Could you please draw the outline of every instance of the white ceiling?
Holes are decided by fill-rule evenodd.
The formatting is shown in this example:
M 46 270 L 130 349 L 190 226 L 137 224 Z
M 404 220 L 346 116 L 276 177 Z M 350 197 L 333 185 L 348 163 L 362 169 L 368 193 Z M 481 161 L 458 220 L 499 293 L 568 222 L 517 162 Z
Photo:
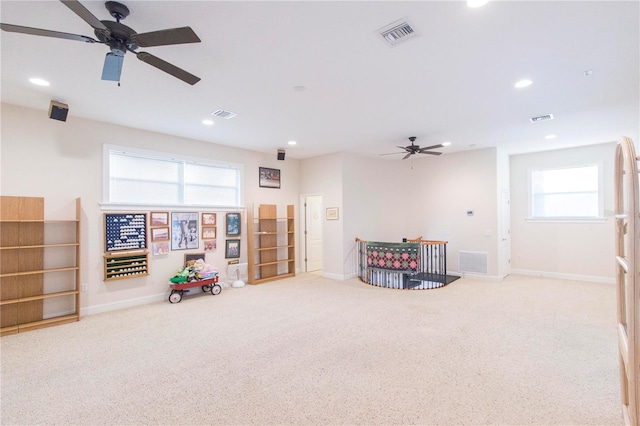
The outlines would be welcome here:
M 124 1 L 132 14 L 122 22 L 140 33 L 189 25 L 200 36 L 202 43 L 138 49 L 149 52 L 202 78 L 194 87 L 126 54 L 120 85 L 99 79 L 108 46 L 1 31 L 1 101 L 47 111 L 51 99 L 69 104 L 69 120 L 80 117 L 269 153 L 286 147 L 288 157 L 303 158 L 345 150 L 374 156 L 397 151 L 397 145 L 408 145 L 408 136 L 418 136 L 416 143 L 423 146 L 451 141 L 443 153 L 497 146 L 516 153 L 615 141 L 622 135 L 639 136 L 640 10 L 638 1 L 494 1 L 479 9 L 468 8 L 464 1 L 284 1 Z M 95 37 L 92 28 L 59 1 L 0 1 L 1 22 Z M 420 36 L 389 48 L 376 31 L 403 17 L 409 20 Z M 215 118 L 215 126 L 207 127 L 200 122 L 220 107 L 239 114 L 231 120 Z M 100 20 L 112 20 L 102 2 L 81 1 Z M 532 125 L 528 117 L 551 113 L 556 119 Z M 33 86 L 27 78 L 38 76 L 52 82 L 48 88 Z M 534 81 L 528 88 L 516 89 L 513 84 L 524 77 Z M 545 134 L 557 134 L 555 140 L 544 140 Z M 299 142 L 295 147 L 286 146 L 289 139 Z M 403 155 L 391 155 L 380 158 L 400 159 Z

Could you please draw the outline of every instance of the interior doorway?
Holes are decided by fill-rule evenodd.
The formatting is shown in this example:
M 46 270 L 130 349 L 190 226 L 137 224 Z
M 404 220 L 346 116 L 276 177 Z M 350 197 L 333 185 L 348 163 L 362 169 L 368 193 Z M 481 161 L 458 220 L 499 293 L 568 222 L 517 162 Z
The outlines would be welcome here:
M 322 195 L 309 195 L 301 197 L 302 228 L 303 244 L 303 256 L 304 272 L 310 272 L 321 271 L 323 264 L 322 218 Z

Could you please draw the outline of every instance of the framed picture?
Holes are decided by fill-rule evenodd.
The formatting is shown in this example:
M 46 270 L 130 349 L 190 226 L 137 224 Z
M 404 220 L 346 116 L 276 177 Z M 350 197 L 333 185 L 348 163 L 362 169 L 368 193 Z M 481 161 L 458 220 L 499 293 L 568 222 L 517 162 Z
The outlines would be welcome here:
M 199 246 L 199 239 L 198 224 L 199 214 L 196 212 L 171 212 L 171 250 L 178 250 L 197 249 Z
M 213 251 L 217 249 L 217 240 L 213 239 L 214 240 L 204 240 L 204 248 L 205 252 L 209 251 Z
M 204 224 L 203 223 L 202 230 L 202 238 L 203 240 L 210 239 L 215 239 L 216 237 L 216 227 L 204 226 Z
M 269 168 L 259 167 L 259 186 L 267 188 L 280 188 L 281 186 L 280 169 L 273 169 Z
M 169 226 L 169 213 L 167 212 L 151 212 L 150 215 L 150 225 L 151 227 L 162 226 Z
M 147 223 L 148 217 L 148 213 L 132 213 L 104 213 L 104 219 L 105 241 L 105 252 L 109 252 L 124 251 L 146 249 L 148 245 Z
M 169 241 L 169 227 L 167 226 L 165 227 L 151 228 L 151 240 L 152 242 L 161 241 Z
M 339 212 L 338 207 L 332 207 L 326 209 L 326 219 L 329 220 L 338 220 L 339 216 Z
M 165 255 L 169 253 L 169 243 L 170 242 L 167 241 L 163 242 L 156 242 L 152 243 L 153 253 L 154 256 Z
M 241 213 L 226 213 L 226 236 L 236 236 L 241 234 Z
M 200 259 L 204 260 L 205 256 L 205 253 L 188 253 L 184 255 L 184 262 L 185 268 L 189 261 L 196 261 Z
M 225 249 L 225 258 L 239 258 L 240 256 L 240 240 L 238 239 L 235 239 L 231 240 L 226 240 Z
M 216 219 L 217 214 L 215 213 L 202 213 L 202 225 L 205 226 L 215 226 L 217 217 Z

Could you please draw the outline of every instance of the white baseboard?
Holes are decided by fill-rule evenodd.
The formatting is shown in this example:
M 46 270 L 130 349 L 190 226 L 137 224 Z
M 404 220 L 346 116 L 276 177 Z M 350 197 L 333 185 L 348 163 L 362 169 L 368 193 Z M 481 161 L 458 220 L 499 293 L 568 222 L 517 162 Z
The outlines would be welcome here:
M 339 281 L 345 280 L 344 275 L 325 272 L 323 270 L 322 275 L 322 276 L 328 278 L 336 280 L 341 280 Z
M 470 278 L 483 281 L 499 282 L 503 280 L 505 276 L 495 276 L 476 274 L 464 272 L 465 273 L 447 273 L 450 275 L 457 275 L 461 277 L 462 278 Z
M 605 277 L 582 275 L 561 273 L 541 271 L 528 270 L 518 269 L 512 269 L 511 274 L 530 276 L 535 276 L 549 278 L 580 281 L 599 283 L 610 284 L 615 284 L 615 277 Z
M 117 302 L 94 306 L 83 308 L 80 311 L 81 316 L 90 315 L 113 311 L 122 309 L 161 301 L 168 300 L 167 292 L 159 294 L 132 299 Z

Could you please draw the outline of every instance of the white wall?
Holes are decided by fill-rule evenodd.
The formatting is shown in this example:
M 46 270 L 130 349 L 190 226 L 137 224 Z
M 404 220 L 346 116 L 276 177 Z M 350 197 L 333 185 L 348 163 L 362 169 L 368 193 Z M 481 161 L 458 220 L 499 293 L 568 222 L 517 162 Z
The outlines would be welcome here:
M 339 220 L 327 220 L 323 213 L 322 231 L 323 235 L 323 275 L 341 280 L 343 276 L 343 265 L 341 261 L 343 257 L 343 250 L 342 243 L 344 214 L 343 207 L 343 157 L 340 153 L 300 160 L 300 194 L 305 195 L 322 195 L 323 209 L 336 206 L 339 210 Z M 298 257 L 302 260 L 302 254 Z
M 546 276 L 573 278 L 601 282 L 614 282 L 614 220 L 610 217 L 614 207 L 613 171 L 615 148 L 615 142 L 584 147 L 511 156 L 511 208 L 512 250 L 511 264 L 512 272 Z M 528 222 L 528 186 L 529 170 L 533 168 L 549 168 L 575 166 L 593 163 L 603 161 L 604 171 L 604 206 L 606 221 L 602 223 L 580 223 Z
M 411 200 L 408 219 L 411 226 L 409 233 L 427 239 L 448 241 L 447 252 L 447 269 L 452 272 L 458 272 L 458 252 L 464 251 L 486 252 L 488 256 L 488 277 L 498 278 L 498 223 L 497 170 L 496 149 L 490 148 L 448 154 L 414 161 L 414 168 L 407 171 L 407 177 L 414 182 L 410 193 Z M 473 211 L 473 216 L 468 216 L 466 211 Z
M 0 192 L 5 195 L 45 197 L 45 213 L 47 218 L 69 219 L 75 216 L 74 202 L 76 197 L 82 197 L 83 212 L 81 282 L 88 284 L 88 291 L 81 294 L 81 313 L 91 313 L 164 298 L 168 293 L 168 279 L 182 266 L 185 251 L 171 252 L 168 256 L 150 257 L 150 276 L 107 282 L 103 282 L 104 231 L 102 201 L 102 144 L 112 144 L 242 164 L 244 165 L 245 204 L 297 204 L 300 191 L 299 161 L 292 159 L 277 161 L 275 152 L 270 155 L 203 142 L 76 118 L 70 115 L 66 123 L 49 119 L 46 112 L 5 104 L 1 104 Z M 258 188 L 258 166 L 281 169 L 281 189 Z M 224 229 L 218 225 L 218 250 L 206 254 L 206 262 L 216 265 L 226 280 L 226 261 L 224 257 Z M 246 262 L 246 223 L 243 222 L 241 262 Z M 299 246 L 299 232 L 296 237 Z
M 340 221 L 324 221 L 329 228 L 324 231 L 325 257 L 328 261 L 323 272 L 328 275 L 343 279 L 355 276 L 356 266 L 355 237 L 370 241 L 401 241 L 403 237 L 412 238 L 419 237 L 448 241 L 448 270 L 456 273 L 458 250 L 487 252 L 489 256 L 488 276 L 498 277 L 497 248 L 497 205 L 496 149 L 487 149 L 429 157 L 425 156 L 409 160 L 387 160 L 367 158 L 348 153 L 344 153 L 301 161 L 303 180 L 302 193 L 321 193 L 331 197 L 342 195 Z M 340 176 L 340 181 L 326 180 L 327 175 Z M 475 210 L 471 218 L 465 212 Z M 332 206 L 325 199 L 325 206 Z M 489 229 L 491 236 L 484 235 Z

